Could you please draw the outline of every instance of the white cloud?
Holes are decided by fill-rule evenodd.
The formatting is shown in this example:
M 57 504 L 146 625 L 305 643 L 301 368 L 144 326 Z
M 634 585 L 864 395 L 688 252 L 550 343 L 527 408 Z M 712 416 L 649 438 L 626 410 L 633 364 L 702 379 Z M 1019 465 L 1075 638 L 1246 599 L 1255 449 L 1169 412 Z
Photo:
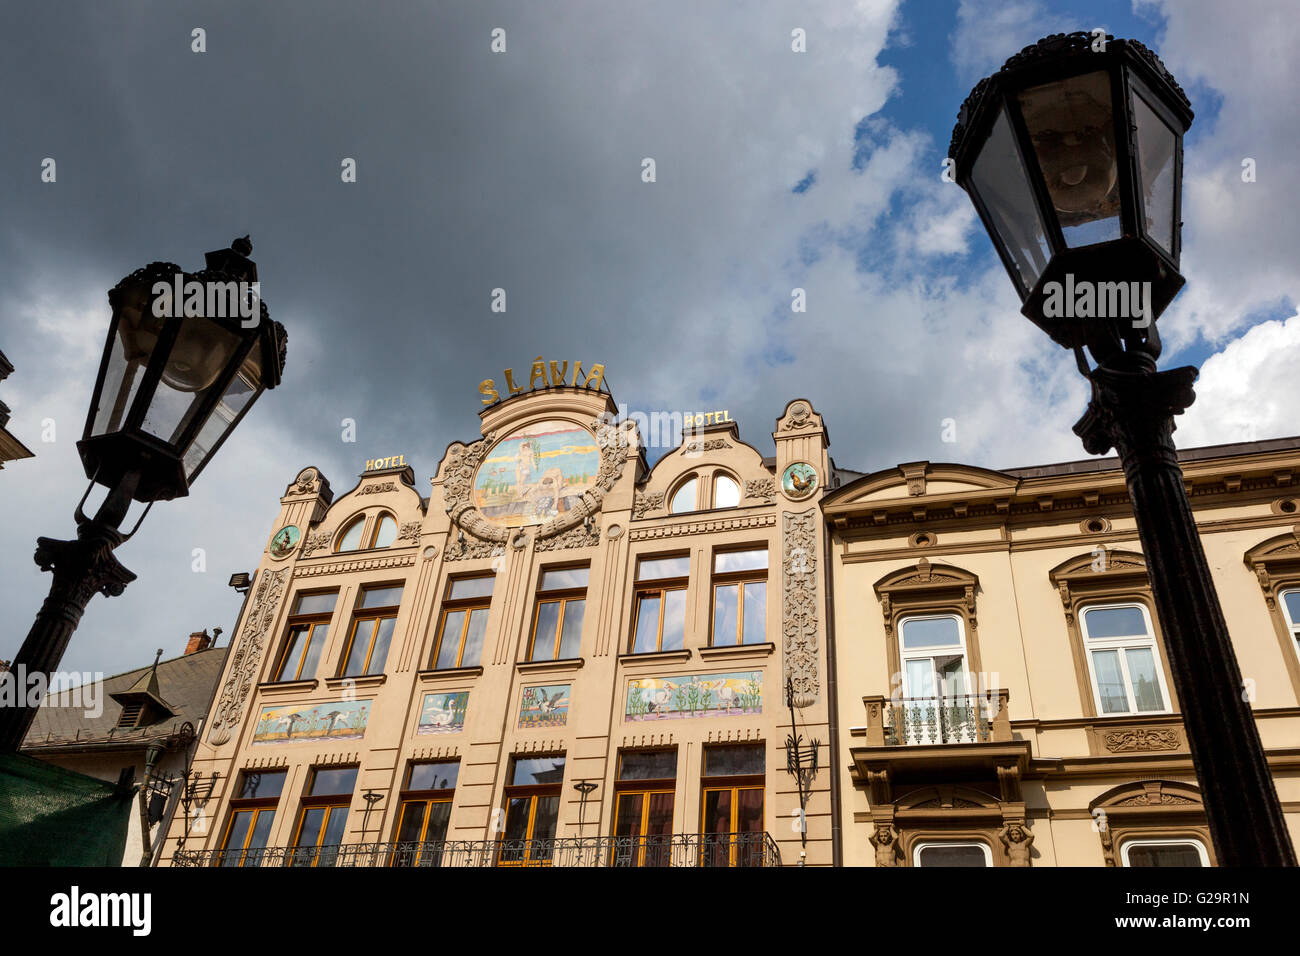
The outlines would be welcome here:
M 1300 389 L 1296 388 L 1296 371 L 1300 366 L 1300 316 L 1299 312 L 1284 321 L 1272 320 L 1257 325 L 1204 362 L 1196 387 L 1197 398 L 1192 407 L 1179 419 L 1176 440 L 1179 447 L 1185 447 L 1245 441 L 1295 435 L 1300 417 Z

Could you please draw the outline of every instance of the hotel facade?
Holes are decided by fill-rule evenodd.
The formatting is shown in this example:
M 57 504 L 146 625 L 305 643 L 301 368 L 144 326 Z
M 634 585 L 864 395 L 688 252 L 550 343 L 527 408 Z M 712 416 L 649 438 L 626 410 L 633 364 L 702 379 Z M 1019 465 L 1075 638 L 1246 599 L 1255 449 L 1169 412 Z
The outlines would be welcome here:
M 618 420 L 598 365 L 586 377 L 537 362 L 528 388 L 484 382 L 479 434 L 448 446 L 425 495 L 402 455 L 369 460 L 352 490 L 336 496 L 318 468 L 302 468 L 281 498 L 193 759 L 190 810 L 175 817 L 160 854 L 161 865 L 342 866 L 1212 865 L 1214 860 L 1123 479 L 1112 458 L 1007 471 L 916 461 L 868 474 L 835 467 L 821 415 L 802 397 L 786 402 L 775 422 L 772 458 L 745 443 L 729 415 L 711 412 L 650 468 L 636 423 Z M 1288 820 L 1300 830 L 1300 549 L 1296 537 L 1300 439 L 1182 452 L 1192 500 Z

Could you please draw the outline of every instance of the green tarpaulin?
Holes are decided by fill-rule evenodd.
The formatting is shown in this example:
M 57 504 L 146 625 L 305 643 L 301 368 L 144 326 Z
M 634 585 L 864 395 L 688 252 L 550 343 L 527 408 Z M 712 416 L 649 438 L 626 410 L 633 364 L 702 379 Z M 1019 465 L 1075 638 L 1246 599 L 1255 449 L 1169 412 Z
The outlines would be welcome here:
M 125 788 L 19 754 L 0 754 L 0 866 L 121 866 L 136 786 Z

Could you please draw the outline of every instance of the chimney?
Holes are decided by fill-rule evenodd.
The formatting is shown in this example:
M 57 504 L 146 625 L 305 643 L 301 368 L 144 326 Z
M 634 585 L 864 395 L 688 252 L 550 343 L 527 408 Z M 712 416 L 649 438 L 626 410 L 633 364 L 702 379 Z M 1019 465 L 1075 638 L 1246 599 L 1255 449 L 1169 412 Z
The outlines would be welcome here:
M 194 653 L 208 649 L 212 643 L 212 638 L 206 630 L 191 633 L 186 647 L 185 654 L 187 656 Z

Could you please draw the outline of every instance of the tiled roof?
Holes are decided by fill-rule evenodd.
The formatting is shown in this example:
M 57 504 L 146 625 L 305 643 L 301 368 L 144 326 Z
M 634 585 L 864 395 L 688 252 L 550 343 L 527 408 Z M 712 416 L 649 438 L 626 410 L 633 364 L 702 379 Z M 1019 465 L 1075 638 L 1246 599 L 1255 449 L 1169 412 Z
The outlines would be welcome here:
M 95 690 L 102 712 L 97 718 L 85 715 L 81 694 L 75 689 L 48 695 L 40 708 L 24 742 L 24 749 L 55 747 L 79 747 L 91 743 L 118 745 L 130 741 L 140 741 L 175 733 L 187 722 L 198 728 L 209 706 L 214 688 L 224 664 L 227 647 L 212 648 L 157 663 L 158 693 L 174 713 L 173 717 L 145 727 L 117 730 L 116 725 L 123 707 L 109 695 L 128 691 L 149 674 L 149 666 L 105 678 Z

